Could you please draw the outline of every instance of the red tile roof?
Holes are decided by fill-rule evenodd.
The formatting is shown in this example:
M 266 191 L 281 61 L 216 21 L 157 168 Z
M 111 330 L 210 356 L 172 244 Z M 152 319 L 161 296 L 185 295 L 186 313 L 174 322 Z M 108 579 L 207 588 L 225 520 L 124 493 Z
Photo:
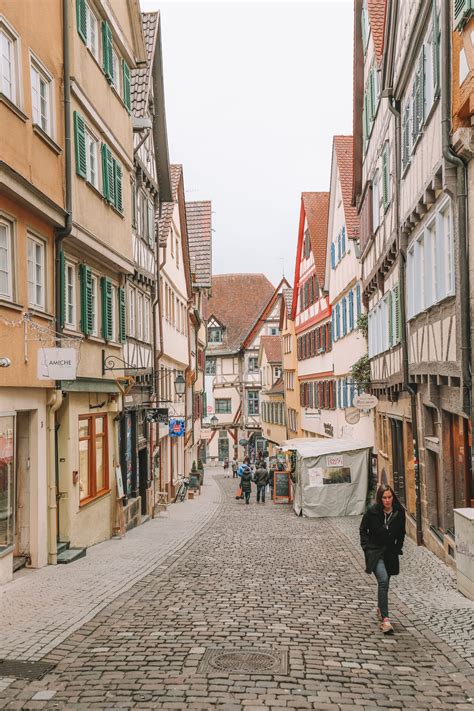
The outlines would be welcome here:
M 272 387 L 266 391 L 266 395 L 271 395 L 284 394 L 285 390 L 283 380 L 283 378 L 278 378 L 280 379 L 277 379 Z
M 264 274 L 227 274 L 225 275 L 213 275 L 212 280 L 212 294 L 205 304 L 204 314 L 207 321 L 213 315 L 224 327 L 224 340 L 222 344 L 209 344 L 207 352 L 230 351 L 235 351 L 239 349 L 274 293 L 275 289 Z
M 265 353 L 268 363 L 273 364 L 278 363 L 282 363 L 282 357 L 281 336 L 262 336 L 260 340 L 262 349 Z
M 316 274 L 320 282 L 323 283 L 324 279 L 326 263 L 326 255 L 328 220 L 329 196 L 329 192 L 302 192 L 302 200 L 310 236 L 311 244 L 316 270 Z
M 174 206 L 177 201 L 177 192 L 182 173 L 182 165 L 170 165 L 172 194 L 174 202 L 166 202 L 162 203 L 162 210 L 161 215 L 158 220 L 158 228 L 159 240 L 162 245 L 165 245 L 167 240 L 172 221 Z
M 384 40 L 386 6 L 386 0 L 367 0 L 367 6 L 375 55 L 378 64 L 382 59 Z
M 353 140 L 352 136 L 340 136 L 334 136 L 334 146 L 339 172 L 345 219 L 346 230 L 349 238 L 357 238 L 359 235 L 359 229 L 357 209 L 351 206 L 352 196 L 353 164 Z
M 188 233 L 189 254 L 190 258 L 191 272 L 194 276 L 193 284 L 198 287 L 211 287 L 212 279 L 212 209 L 210 201 L 186 202 L 186 214 Z
M 158 34 L 159 16 L 159 12 L 141 13 L 142 27 L 147 59 L 146 66 L 137 68 L 131 70 L 131 97 L 132 111 L 135 116 L 142 117 L 147 116 L 148 99 L 151 87 L 152 69 L 153 58 Z

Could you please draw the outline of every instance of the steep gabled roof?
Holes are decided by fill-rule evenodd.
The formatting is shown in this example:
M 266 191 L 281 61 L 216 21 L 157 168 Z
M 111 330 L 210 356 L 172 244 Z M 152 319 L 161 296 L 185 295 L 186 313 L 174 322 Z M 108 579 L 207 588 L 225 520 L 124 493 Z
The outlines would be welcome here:
M 258 319 L 274 293 L 274 287 L 264 274 L 226 274 L 212 276 L 212 295 L 205 301 L 205 318 L 212 314 L 225 326 L 224 341 L 219 347 L 212 346 L 212 351 L 238 351 L 242 346 L 247 336 Z
M 243 344 L 244 347 L 248 347 L 257 334 L 263 323 L 270 314 L 284 287 L 289 287 L 290 285 L 284 276 L 279 283 L 270 298 L 249 332 Z
M 291 289 L 284 289 L 282 293 L 283 294 L 283 298 L 285 305 L 287 316 L 291 317 L 293 290 Z
M 281 336 L 262 336 L 260 340 L 261 346 L 269 364 L 277 364 L 282 362 L 282 355 Z
M 266 391 L 267 396 L 268 395 L 275 395 L 284 394 L 285 391 L 283 379 L 284 378 L 280 377 L 275 382 L 271 388 Z
M 309 231 L 312 251 L 316 269 L 316 274 L 321 284 L 324 280 L 328 221 L 329 197 L 329 192 L 304 192 L 302 195 L 302 201 L 305 213 Z
M 359 227 L 357 209 L 351 206 L 352 196 L 353 164 L 353 140 L 352 136 L 344 136 L 340 135 L 333 138 L 333 142 L 337 164 L 338 165 L 345 219 L 346 230 L 348 238 L 358 238 L 359 234 Z
M 165 245 L 167 240 L 172 221 L 174 208 L 177 201 L 178 188 L 182 173 L 182 165 L 171 165 L 171 182 L 173 202 L 166 202 L 162 203 L 161 216 L 156 215 L 155 220 L 158 218 L 158 231 L 160 244 Z
M 385 22 L 386 8 L 386 0 L 367 0 L 367 7 L 375 55 L 377 64 L 380 64 L 383 54 Z
M 210 288 L 212 281 L 212 208 L 210 201 L 186 202 L 186 213 L 188 233 L 191 273 L 194 275 L 193 286 L 199 287 Z
M 146 57 L 146 65 L 135 69 L 131 69 L 131 97 L 132 113 L 138 117 L 145 117 L 147 114 L 147 104 L 152 82 L 152 71 L 153 57 L 157 40 L 159 21 L 159 12 L 141 13 L 143 36 L 145 45 Z

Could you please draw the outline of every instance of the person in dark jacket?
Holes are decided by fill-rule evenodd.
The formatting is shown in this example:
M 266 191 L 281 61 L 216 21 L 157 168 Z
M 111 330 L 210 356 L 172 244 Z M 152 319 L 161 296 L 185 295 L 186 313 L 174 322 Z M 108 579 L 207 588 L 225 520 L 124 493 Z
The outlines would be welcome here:
M 245 503 L 249 505 L 250 496 L 251 492 L 252 474 L 250 467 L 247 467 L 243 472 L 241 476 L 241 488 L 245 499 Z
M 380 628 L 384 634 L 390 634 L 394 631 L 389 619 L 388 602 L 388 592 L 391 575 L 399 575 L 399 555 L 401 555 L 405 536 L 405 512 L 390 485 L 383 485 L 378 488 L 376 496 L 376 502 L 368 508 L 362 519 L 360 527 L 360 543 L 365 555 L 366 569 L 367 574 L 374 573 L 378 583 L 378 602 L 377 615 L 380 621 Z
M 255 472 L 255 482 L 257 486 L 257 503 L 259 503 L 261 498 L 262 503 L 265 503 L 265 492 L 266 486 L 268 482 L 268 472 L 266 468 L 266 464 L 263 459 L 259 461 L 257 468 Z

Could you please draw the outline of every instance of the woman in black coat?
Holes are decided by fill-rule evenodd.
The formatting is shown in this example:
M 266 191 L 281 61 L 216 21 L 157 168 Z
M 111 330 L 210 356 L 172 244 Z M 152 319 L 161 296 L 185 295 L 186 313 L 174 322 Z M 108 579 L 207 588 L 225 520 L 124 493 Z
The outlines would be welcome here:
M 405 512 L 391 487 L 387 485 L 381 485 L 378 490 L 376 496 L 376 503 L 369 507 L 362 519 L 360 527 L 360 541 L 365 557 L 367 574 L 375 573 L 378 584 L 378 601 L 377 616 L 381 622 L 380 627 L 384 634 L 394 633 L 389 619 L 388 604 L 388 595 L 390 576 L 399 574 L 399 557 L 402 553 L 402 549 L 405 536 Z
M 252 474 L 250 467 L 247 467 L 242 474 L 241 479 L 241 486 L 242 492 L 245 498 L 245 503 L 249 505 L 250 496 L 251 492 Z

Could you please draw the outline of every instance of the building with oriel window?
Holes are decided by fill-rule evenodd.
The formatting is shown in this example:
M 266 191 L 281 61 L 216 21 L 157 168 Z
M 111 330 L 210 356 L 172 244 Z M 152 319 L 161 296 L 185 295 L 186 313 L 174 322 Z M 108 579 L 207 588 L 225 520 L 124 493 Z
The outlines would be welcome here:
M 276 289 L 263 274 L 231 274 L 213 276 L 211 296 L 207 301 L 206 308 L 208 343 L 206 353 L 205 385 L 207 405 L 206 418 L 203 423 L 209 434 L 207 438 L 206 460 L 222 461 L 235 455 L 240 459 L 245 455 L 256 456 L 258 451 L 265 451 L 266 445 L 261 427 L 260 408 L 261 379 L 258 358 L 261 336 L 278 336 L 279 328 L 280 302 L 283 288 L 289 286 L 284 278 Z

